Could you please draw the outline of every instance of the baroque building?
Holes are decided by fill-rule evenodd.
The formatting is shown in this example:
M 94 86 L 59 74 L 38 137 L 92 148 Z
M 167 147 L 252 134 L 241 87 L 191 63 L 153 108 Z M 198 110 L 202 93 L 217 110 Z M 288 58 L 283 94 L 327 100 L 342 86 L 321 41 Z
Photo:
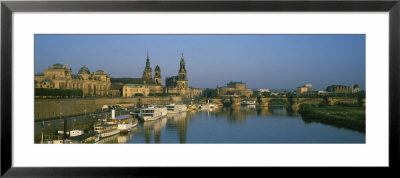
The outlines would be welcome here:
M 250 97 L 253 93 L 254 92 L 250 89 L 246 89 L 246 84 L 242 82 L 232 82 L 232 81 L 228 83 L 226 87 L 217 87 L 216 90 L 218 96 L 226 96 L 239 97 L 243 96 L 246 97 Z
M 180 62 L 180 68 L 178 72 L 178 76 L 167 77 L 165 81 L 166 88 L 165 86 L 164 91 L 164 92 L 170 94 L 178 94 L 181 96 L 188 98 L 193 98 L 202 94 L 202 89 L 189 87 L 188 84 L 186 65 L 183 54 L 182 55 Z
M 162 83 L 161 70 L 158 64 L 155 68 L 154 73 L 154 77 L 153 75 L 153 71 L 150 64 L 150 60 L 148 52 L 147 53 L 146 64 L 141 78 L 115 78 L 111 79 L 113 84 L 113 89 L 116 90 L 120 90 L 121 92 L 121 96 L 125 97 L 129 97 L 136 96 L 134 95 L 141 93 L 139 92 L 132 92 L 138 90 L 142 91 L 143 96 L 146 96 L 150 94 L 162 94 L 163 92 L 163 87 Z M 145 88 L 144 90 L 140 89 L 138 88 Z M 131 92 L 128 91 L 133 91 Z
M 72 74 L 72 69 L 68 69 L 66 62 L 64 65 L 58 63 L 53 65 L 53 67 L 49 67 L 45 69 L 43 73 L 36 74 L 34 78 L 35 88 L 41 88 L 64 89 L 73 89 L 82 90 L 84 96 L 111 96 L 110 88 L 111 84 L 110 78 L 111 78 L 106 69 L 105 73 L 103 70 L 97 70 L 94 74 L 94 72 L 90 73 L 90 70 L 84 66 L 78 70 L 78 74 Z

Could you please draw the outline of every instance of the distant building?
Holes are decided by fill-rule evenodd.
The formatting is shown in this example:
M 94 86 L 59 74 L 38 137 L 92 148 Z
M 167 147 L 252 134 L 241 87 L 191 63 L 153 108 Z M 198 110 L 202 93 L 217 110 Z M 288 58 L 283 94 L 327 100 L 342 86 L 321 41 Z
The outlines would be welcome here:
M 359 92 L 360 90 L 358 85 L 356 84 L 354 85 L 352 85 L 352 92 L 355 93 Z
M 91 73 L 89 69 L 84 66 L 78 70 L 78 74 L 72 74 L 72 69 L 68 69 L 67 64 L 62 65 L 58 63 L 53 65 L 53 67 L 48 66 L 48 69 L 45 69 L 43 73 L 36 74 L 34 78 L 35 84 L 35 88 L 42 88 L 65 89 L 73 89 L 82 90 L 84 96 L 110 96 L 111 94 L 110 88 L 111 84 L 110 78 L 112 77 L 107 73 L 107 69 L 105 72 L 102 70 L 97 70 L 94 74 L 94 72 Z
M 306 84 L 302 86 L 296 88 L 296 94 L 299 95 L 304 93 L 308 93 L 312 92 L 312 85 L 310 84 Z
M 326 91 L 326 90 L 319 90 L 318 93 L 318 95 L 324 95 L 322 96 L 326 95 L 329 95 L 331 93 Z
M 170 94 L 178 94 L 181 96 L 189 98 L 193 98 L 202 94 L 202 89 L 189 87 L 188 86 L 187 72 L 185 66 L 185 62 L 183 54 L 182 55 L 180 62 L 180 68 L 178 72 L 178 76 L 167 77 L 165 81 L 165 85 L 164 92 Z
M 251 89 L 247 89 L 246 86 L 246 84 L 241 82 L 232 82 L 232 81 L 228 83 L 226 87 L 218 87 L 216 90 L 218 96 L 229 96 L 238 97 L 242 96 L 249 97 L 253 94 L 253 91 Z
M 271 91 L 268 89 L 258 89 L 259 94 L 260 93 L 264 93 L 265 92 L 269 93 Z
M 350 93 L 356 93 L 360 91 L 359 87 L 356 83 L 355 85 L 352 85 L 351 87 L 343 85 L 332 85 L 327 87 L 326 91 L 337 94 L 340 93 L 345 93 L 343 94 Z
M 124 84 L 125 83 L 119 82 L 117 83 L 111 83 L 111 96 L 114 97 L 121 97 L 122 95 L 122 88 Z
M 122 88 L 123 97 L 127 97 L 142 96 L 148 96 L 150 92 L 149 86 L 148 85 L 140 84 L 124 84 Z

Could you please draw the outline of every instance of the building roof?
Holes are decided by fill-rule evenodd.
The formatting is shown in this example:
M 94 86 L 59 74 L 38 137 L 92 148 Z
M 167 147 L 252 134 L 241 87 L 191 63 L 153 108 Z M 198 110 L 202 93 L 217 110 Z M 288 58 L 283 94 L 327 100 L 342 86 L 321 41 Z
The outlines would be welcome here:
M 243 81 L 237 82 L 230 81 L 229 83 L 234 84 L 246 84 L 242 82 Z
M 83 68 L 82 66 L 78 72 L 78 74 L 90 74 L 90 70 L 85 66 L 83 66 Z
M 63 69 L 63 64 L 57 63 L 55 64 L 53 64 L 53 69 Z
M 143 79 L 141 78 L 111 78 L 111 83 L 119 83 L 128 84 L 126 83 L 135 84 L 143 84 Z
M 132 115 L 122 115 L 120 116 L 116 116 L 115 119 L 117 120 L 121 120 L 130 118 L 134 118 L 133 117 Z

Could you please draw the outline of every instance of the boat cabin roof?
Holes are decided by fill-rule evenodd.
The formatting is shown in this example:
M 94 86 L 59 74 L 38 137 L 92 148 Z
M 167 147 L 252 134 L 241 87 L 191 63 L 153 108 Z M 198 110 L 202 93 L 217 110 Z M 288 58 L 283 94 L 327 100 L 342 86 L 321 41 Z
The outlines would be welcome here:
M 130 118 L 134 118 L 130 115 L 123 115 L 115 117 L 115 120 L 121 120 Z
M 95 128 L 100 127 L 112 127 L 116 125 L 117 124 L 102 124 L 100 125 L 96 125 Z

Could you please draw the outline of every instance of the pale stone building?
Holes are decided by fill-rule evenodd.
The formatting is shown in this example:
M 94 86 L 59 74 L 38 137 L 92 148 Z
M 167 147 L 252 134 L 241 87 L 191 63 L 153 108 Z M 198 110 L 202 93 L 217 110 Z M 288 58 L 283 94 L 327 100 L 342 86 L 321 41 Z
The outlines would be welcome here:
M 138 95 L 139 94 L 141 96 L 148 96 L 150 92 L 149 87 L 148 85 L 140 84 L 124 84 L 122 88 L 123 97 L 133 97 Z
M 232 82 L 232 81 L 228 83 L 226 87 L 217 87 L 216 90 L 218 96 L 222 96 L 239 97 L 243 96 L 246 97 L 250 97 L 253 93 L 254 92 L 250 89 L 246 89 L 246 84 L 242 82 Z
M 296 94 L 299 95 L 304 93 L 308 93 L 312 92 L 312 85 L 310 84 L 306 84 L 302 86 L 296 88 Z
M 182 55 L 180 62 L 180 68 L 178 72 L 178 76 L 167 77 L 165 81 L 166 88 L 165 86 L 164 91 L 164 92 L 170 94 L 178 94 L 183 97 L 189 98 L 193 98 L 201 95 L 202 93 L 202 89 L 198 88 L 193 88 L 188 86 L 188 81 L 187 76 L 186 65 L 183 54 Z
M 53 67 L 49 67 L 45 69 L 43 73 L 36 74 L 34 78 L 35 84 L 35 88 L 42 88 L 65 89 L 77 89 L 83 91 L 83 96 L 111 96 L 110 88 L 111 84 L 110 79 L 110 74 L 106 73 L 108 71 L 98 70 L 95 72 L 90 73 L 90 70 L 85 66 L 79 69 L 78 74 L 72 74 L 72 69 L 68 69 L 67 64 L 62 65 L 58 63 L 53 65 Z

